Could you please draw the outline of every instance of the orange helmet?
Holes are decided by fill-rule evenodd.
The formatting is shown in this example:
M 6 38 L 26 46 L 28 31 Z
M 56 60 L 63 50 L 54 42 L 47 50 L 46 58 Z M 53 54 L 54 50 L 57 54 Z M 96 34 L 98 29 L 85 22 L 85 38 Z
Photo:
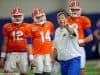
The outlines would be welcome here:
M 13 18 L 11 18 L 13 23 L 18 24 L 22 23 L 24 19 L 24 15 L 22 10 L 23 9 L 19 7 L 17 8 L 13 8 L 11 12 L 11 17 Z
M 32 13 L 32 17 L 35 23 L 42 25 L 46 22 L 46 17 L 45 12 L 41 9 L 34 9 Z
M 76 0 L 71 0 L 73 1 L 70 1 L 68 5 L 68 9 L 69 15 L 73 17 L 77 17 L 81 15 L 81 11 L 80 2 Z

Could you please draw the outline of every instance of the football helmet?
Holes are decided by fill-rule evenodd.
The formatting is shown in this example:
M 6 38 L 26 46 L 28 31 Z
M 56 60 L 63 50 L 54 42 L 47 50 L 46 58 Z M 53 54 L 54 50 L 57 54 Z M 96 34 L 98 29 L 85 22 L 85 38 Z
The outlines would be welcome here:
M 81 15 L 81 11 L 80 2 L 76 0 L 73 0 L 69 2 L 68 7 L 68 11 L 69 15 L 73 17 L 77 17 Z
M 42 25 L 46 22 L 46 16 L 45 12 L 41 9 L 34 9 L 32 13 L 32 17 L 35 23 Z
M 19 7 L 17 8 L 12 9 L 11 14 L 11 19 L 14 24 L 21 24 L 22 23 L 24 19 L 24 15 L 22 10 L 23 9 Z

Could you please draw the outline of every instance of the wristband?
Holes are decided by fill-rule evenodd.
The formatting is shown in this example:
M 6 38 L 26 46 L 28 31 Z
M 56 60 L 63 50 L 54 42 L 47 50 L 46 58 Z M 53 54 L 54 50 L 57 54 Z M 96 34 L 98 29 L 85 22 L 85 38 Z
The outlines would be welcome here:
M 6 54 L 5 52 L 1 52 L 1 58 L 5 58 Z
M 33 55 L 29 55 L 29 60 L 33 60 Z

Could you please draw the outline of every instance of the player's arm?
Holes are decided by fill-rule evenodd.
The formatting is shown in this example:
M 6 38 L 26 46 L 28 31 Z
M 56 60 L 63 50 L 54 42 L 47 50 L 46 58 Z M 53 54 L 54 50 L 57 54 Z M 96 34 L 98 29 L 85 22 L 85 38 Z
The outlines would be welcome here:
M 1 54 L 1 58 L 3 58 L 4 59 L 6 55 L 7 46 L 8 40 L 8 35 L 7 30 L 7 26 L 6 23 L 3 27 L 2 31 L 3 37 L 3 41 Z
M 32 45 L 32 39 L 31 38 L 27 38 L 27 50 L 29 57 L 30 64 L 33 68 L 35 66 L 34 57 L 33 58 L 33 53 L 32 50 L 33 52 Z
M 84 40 L 85 43 L 89 42 L 93 40 L 93 37 L 91 29 L 91 20 L 87 17 L 85 17 L 84 21 L 85 19 L 85 27 L 84 25 L 85 33 L 87 34 L 87 38 L 86 36 Z
M 92 34 L 88 35 L 88 36 L 84 38 L 84 42 L 86 43 L 92 41 L 93 39 L 93 35 Z
M 82 43 L 87 43 L 93 40 L 93 36 L 92 32 L 90 28 L 89 28 L 85 30 L 85 32 L 87 35 L 84 39 L 80 39 L 79 41 L 80 45 Z
M 89 28 L 85 30 L 85 32 L 87 35 L 84 39 L 85 44 L 86 43 L 89 42 L 93 40 L 93 36 L 92 32 L 90 28 Z
M 29 56 L 29 60 L 33 60 L 32 48 L 32 44 L 27 44 L 27 51 Z
M 1 54 L 0 65 L 2 68 L 4 65 L 4 60 L 6 56 L 7 45 L 8 37 L 4 36 L 2 48 Z
M 85 43 L 89 42 L 93 40 L 93 37 L 91 29 L 91 22 L 89 18 L 85 16 L 84 15 L 82 21 L 83 19 L 84 23 L 83 28 L 86 35 L 87 36 L 83 39 L 80 39 L 79 41 L 80 45 L 81 43 Z
M 31 29 L 31 25 L 28 24 L 27 27 L 28 25 L 27 29 L 27 33 L 26 31 L 27 36 L 26 41 L 27 39 L 27 48 L 26 46 L 27 50 L 29 56 L 29 60 L 33 60 L 32 47 L 32 41 L 33 43 L 32 38 Z
M 3 40 L 3 42 L 1 54 L 1 58 L 5 58 L 6 54 L 7 47 L 8 37 L 5 36 Z
M 31 38 L 27 38 L 27 51 L 29 55 L 29 59 L 32 60 L 33 60 L 32 47 L 32 39 Z
M 34 61 L 32 51 L 32 44 L 27 44 L 27 50 L 28 52 L 30 65 L 33 67 L 34 63 Z

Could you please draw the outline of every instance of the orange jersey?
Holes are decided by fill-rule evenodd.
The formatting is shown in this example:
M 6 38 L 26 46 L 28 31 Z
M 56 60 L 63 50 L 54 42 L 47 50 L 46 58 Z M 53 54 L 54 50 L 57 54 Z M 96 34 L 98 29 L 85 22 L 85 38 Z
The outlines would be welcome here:
M 3 35 L 6 37 L 8 37 L 7 48 L 8 53 L 9 52 L 13 52 L 18 51 L 26 50 L 26 48 L 28 33 L 29 25 L 26 23 L 22 23 L 22 25 L 20 26 L 16 26 L 12 23 L 7 23 L 9 24 L 5 24 L 3 28 Z
M 78 29 L 78 38 L 80 39 L 84 39 L 85 37 L 85 33 L 84 32 L 85 30 L 90 28 L 91 26 L 91 24 L 90 19 L 85 16 L 81 16 L 76 18 L 73 18 L 69 16 L 68 19 L 68 23 L 71 25 L 77 25 Z
M 51 52 L 52 50 L 52 43 L 50 35 L 52 35 L 54 32 L 54 26 L 51 22 L 47 21 L 46 22 L 43 26 L 40 26 L 40 25 L 33 23 L 31 26 L 31 32 L 33 40 L 32 46 L 33 48 L 33 54 L 47 54 Z

